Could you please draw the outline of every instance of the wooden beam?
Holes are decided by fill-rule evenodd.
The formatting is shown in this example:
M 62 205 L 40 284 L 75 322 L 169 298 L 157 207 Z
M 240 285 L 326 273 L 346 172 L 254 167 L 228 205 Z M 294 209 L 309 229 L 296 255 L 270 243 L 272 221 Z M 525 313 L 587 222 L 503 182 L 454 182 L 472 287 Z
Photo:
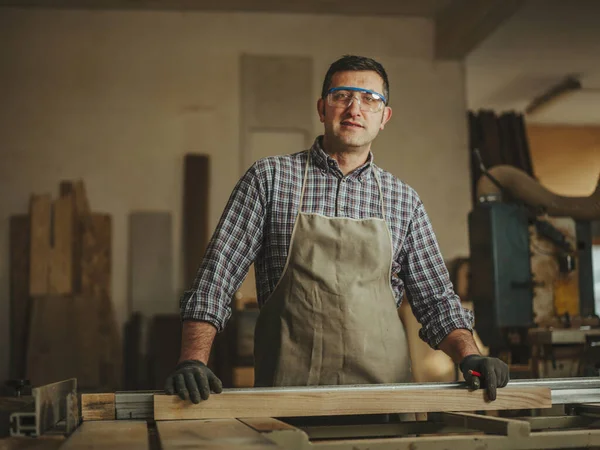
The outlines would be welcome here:
M 382 387 L 376 390 L 292 390 L 283 393 L 281 389 L 272 391 L 268 389 L 225 391 L 221 394 L 212 394 L 208 400 L 195 405 L 176 396 L 154 395 L 154 408 L 156 420 L 276 417 L 341 415 L 362 414 L 430 412 L 548 408 L 552 406 L 550 388 L 503 388 L 498 390 L 497 399 L 491 403 L 487 398 L 484 390 L 472 391 L 465 389 L 421 389 L 407 390 Z
M 29 321 L 31 304 L 29 294 L 29 264 L 30 220 L 28 215 L 10 216 L 9 234 L 10 282 L 10 348 L 11 360 L 10 377 L 14 379 L 25 379 L 27 342 L 29 333 Z
M 516 12 L 525 2 L 524 0 L 455 0 L 435 18 L 435 55 L 437 59 L 462 59 Z
M 119 421 L 97 421 L 85 422 L 79 427 L 75 431 L 63 445 L 60 450 L 145 450 L 149 449 L 147 425 L 145 421 L 130 421 L 123 420 Z
M 101 393 L 99 394 L 81 394 L 81 415 L 83 421 L 102 420 L 116 420 L 115 393 Z
M 210 184 L 210 159 L 208 155 L 194 154 L 186 154 L 184 158 L 183 226 L 184 280 L 185 289 L 189 289 L 194 281 L 209 240 L 209 206 Z
M 284 448 L 277 445 L 256 431 L 235 419 L 218 419 L 216 420 L 194 420 L 157 422 L 157 427 L 160 438 L 162 450 L 191 449 L 247 449 L 273 449 Z

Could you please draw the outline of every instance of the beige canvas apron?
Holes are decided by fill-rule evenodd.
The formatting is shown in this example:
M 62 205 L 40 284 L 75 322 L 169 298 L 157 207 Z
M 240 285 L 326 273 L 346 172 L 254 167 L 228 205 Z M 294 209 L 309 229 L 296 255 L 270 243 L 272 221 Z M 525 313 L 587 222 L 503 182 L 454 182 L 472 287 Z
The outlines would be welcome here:
M 376 175 L 381 204 L 381 218 L 356 219 L 332 217 L 303 213 L 302 208 L 309 164 L 311 159 L 309 152 L 304 178 L 298 214 L 293 230 L 286 265 L 276 288 L 260 311 L 255 331 L 255 386 L 291 386 L 396 383 L 411 381 L 410 360 L 404 328 L 399 318 L 390 280 L 393 253 L 390 233 L 386 225 L 380 181 Z

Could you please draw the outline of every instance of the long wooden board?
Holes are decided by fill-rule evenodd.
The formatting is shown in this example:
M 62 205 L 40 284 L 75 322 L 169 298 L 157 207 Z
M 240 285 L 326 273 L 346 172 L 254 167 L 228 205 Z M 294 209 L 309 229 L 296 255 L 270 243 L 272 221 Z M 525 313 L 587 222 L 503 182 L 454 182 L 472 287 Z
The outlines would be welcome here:
M 214 420 L 194 420 L 157 422 L 157 428 L 160 436 L 162 450 L 191 449 L 225 449 L 232 450 L 236 449 L 253 450 L 265 449 L 272 450 L 281 448 L 258 432 L 235 419 L 218 419 Z
M 443 389 L 399 390 L 392 387 L 388 389 L 344 391 L 322 390 L 280 392 L 271 392 L 267 389 L 256 390 L 230 391 L 211 395 L 208 400 L 195 405 L 176 396 L 170 396 L 162 394 L 154 396 L 155 420 L 279 417 L 341 415 L 360 414 L 399 413 L 460 411 L 547 408 L 552 406 L 550 388 L 503 388 L 498 390 L 497 399 L 491 403 L 486 397 L 484 390 L 472 391 L 460 389 Z
M 10 378 L 25 379 L 26 354 L 29 329 L 29 320 L 31 304 L 29 294 L 29 262 L 30 220 L 28 215 L 10 216 L 9 234 L 10 274 L 10 351 L 11 359 Z
M 148 450 L 149 448 L 147 425 L 145 421 L 130 421 L 122 420 L 120 421 L 100 421 L 84 422 L 70 437 L 61 448 L 61 450 Z

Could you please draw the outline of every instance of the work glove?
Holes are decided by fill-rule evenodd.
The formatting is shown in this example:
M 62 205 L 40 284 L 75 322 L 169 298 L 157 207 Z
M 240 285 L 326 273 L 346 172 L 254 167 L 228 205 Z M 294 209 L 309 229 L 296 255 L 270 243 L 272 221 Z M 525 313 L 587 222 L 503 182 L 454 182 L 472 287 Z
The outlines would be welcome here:
M 222 382 L 205 364 L 197 360 L 186 360 L 179 363 L 172 374 L 168 376 L 165 386 L 165 390 L 166 394 L 171 395 L 177 393 L 182 400 L 189 399 L 192 403 L 197 404 L 202 400 L 208 399 L 211 390 L 215 393 L 222 393 Z
M 459 366 L 468 385 L 477 387 L 477 381 L 471 371 L 475 372 L 480 374 L 481 387 L 486 388 L 488 397 L 492 401 L 496 399 L 496 392 L 497 388 L 505 387 L 509 380 L 509 369 L 507 364 L 497 358 L 487 357 L 476 355 L 469 355 L 460 362 Z

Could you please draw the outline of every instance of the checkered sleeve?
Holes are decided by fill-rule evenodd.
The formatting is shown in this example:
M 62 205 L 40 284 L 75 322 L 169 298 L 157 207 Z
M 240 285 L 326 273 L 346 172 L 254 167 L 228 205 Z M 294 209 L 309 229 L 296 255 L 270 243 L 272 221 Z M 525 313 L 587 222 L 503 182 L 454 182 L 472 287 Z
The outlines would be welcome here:
M 180 309 L 182 320 L 199 320 L 211 323 L 221 332 L 231 315 L 231 300 L 247 275 L 250 266 L 259 251 L 262 241 L 267 198 L 264 184 L 261 180 L 260 171 L 255 163 L 246 173 L 237 184 L 232 193 L 208 246 L 194 282 L 192 288 L 184 293 L 180 300 Z
M 473 316 L 471 311 L 462 308 L 459 297 L 455 293 L 439 248 L 436 238 L 422 202 L 419 200 L 411 220 L 409 231 L 402 252 L 402 258 L 403 276 L 408 298 L 411 304 L 415 316 L 422 326 L 419 332 L 420 337 L 433 348 L 437 348 L 440 342 L 452 331 L 456 329 L 467 329 L 472 331 L 473 323 Z

